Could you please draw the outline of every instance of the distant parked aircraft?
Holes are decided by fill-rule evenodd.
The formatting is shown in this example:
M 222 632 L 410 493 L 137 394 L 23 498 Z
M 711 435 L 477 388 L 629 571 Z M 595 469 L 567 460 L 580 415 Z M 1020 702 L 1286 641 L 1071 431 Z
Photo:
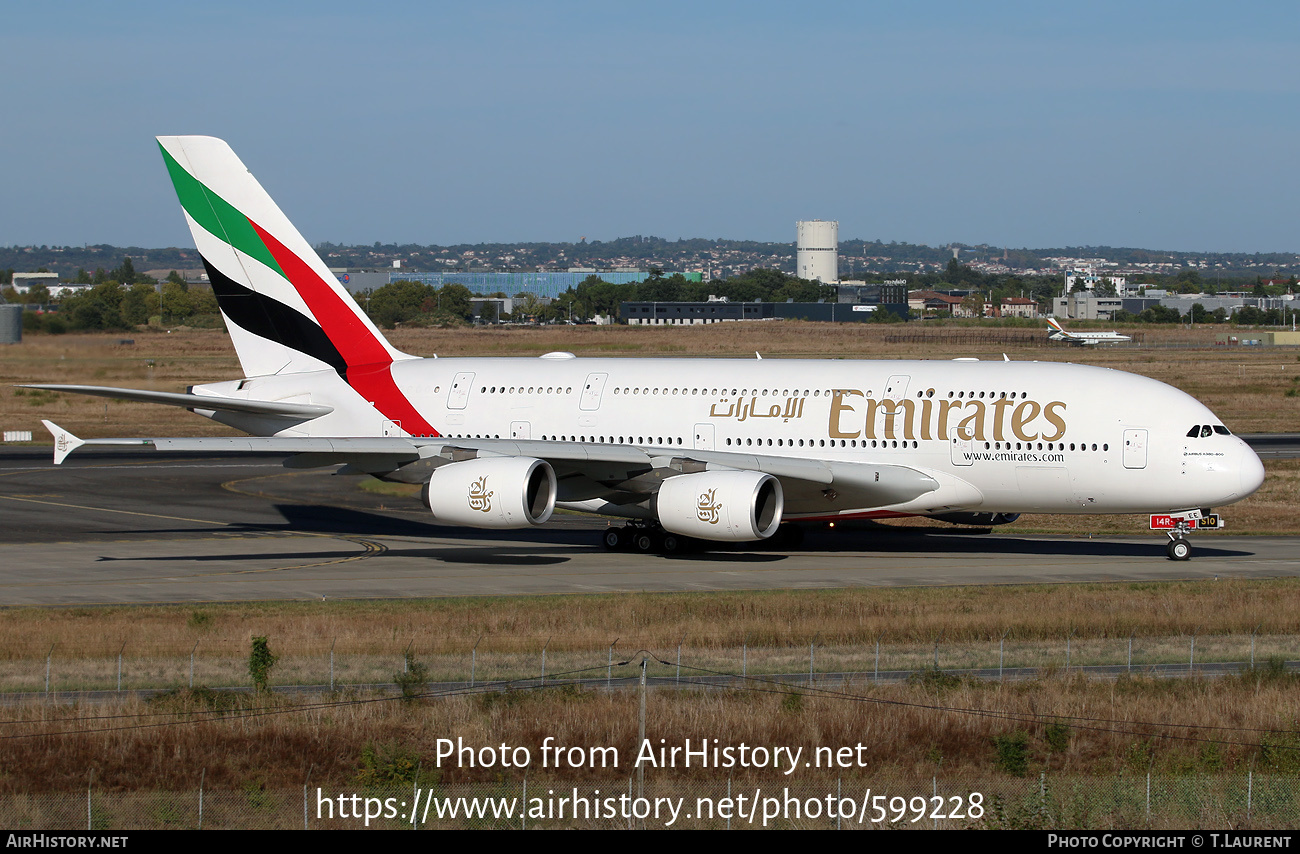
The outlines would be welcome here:
M 1049 340 L 1062 341 L 1073 345 L 1090 346 L 1106 343 L 1114 343 L 1132 340 L 1130 336 L 1123 335 L 1113 331 L 1105 332 L 1073 332 L 1066 330 L 1055 318 L 1048 318 L 1047 322 L 1049 327 Z

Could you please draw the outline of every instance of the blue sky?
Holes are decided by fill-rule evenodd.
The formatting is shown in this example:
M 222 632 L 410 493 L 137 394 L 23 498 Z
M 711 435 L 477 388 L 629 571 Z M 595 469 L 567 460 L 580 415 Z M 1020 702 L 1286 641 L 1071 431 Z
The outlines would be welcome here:
M 59 3 L 6 5 L 0 28 L 0 88 L 6 112 L 0 140 L 0 244 L 191 245 L 152 136 L 197 132 L 226 138 L 310 241 L 438 243 L 597 239 L 642 235 L 793 241 L 796 219 L 838 219 L 841 238 L 1019 246 L 1101 245 L 1220 251 L 1300 251 L 1296 219 L 1300 5 L 1277 3 L 837 3 L 700 2 L 688 3 L 175 3 Z

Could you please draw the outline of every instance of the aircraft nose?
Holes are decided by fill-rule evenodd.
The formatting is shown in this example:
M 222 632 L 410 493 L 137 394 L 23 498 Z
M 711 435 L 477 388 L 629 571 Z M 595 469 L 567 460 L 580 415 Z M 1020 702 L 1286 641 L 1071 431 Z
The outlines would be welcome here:
M 1241 445 L 1241 453 L 1238 465 L 1241 493 L 1242 498 L 1248 496 L 1260 488 L 1265 478 L 1264 466 L 1256 453 L 1243 441 Z

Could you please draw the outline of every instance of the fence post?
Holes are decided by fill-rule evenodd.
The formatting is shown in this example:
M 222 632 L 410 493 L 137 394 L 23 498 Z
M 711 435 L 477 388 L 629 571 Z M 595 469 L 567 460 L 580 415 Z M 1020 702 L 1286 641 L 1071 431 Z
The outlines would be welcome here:
M 1247 804 L 1247 823 L 1251 821 L 1253 785 L 1253 769 L 1248 769 L 1248 781 Z
M 837 777 L 837 785 L 836 800 L 837 804 L 836 809 L 836 830 L 842 830 L 842 825 L 841 819 L 842 817 L 842 812 L 840 806 L 842 802 L 842 777 Z
M 608 648 L 607 680 L 607 691 L 611 689 L 612 669 L 612 650 L 620 638 L 617 638 L 611 642 Z
M 50 692 L 50 675 L 52 651 L 56 644 L 52 644 L 47 654 L 45 680 L 45 694 L 48 696 Z
M 472 650 L 471 677 L 471 688 L 475 687 L 476 683 L 476 657 L 477 647 L 481 642 L 483 636 L 481 633 Z
M 681 657 L 681 648 L 684 641 L 685 633 L 684 633 L 677 646 L 677 658 L 675 683 L 680 684 Z
M 122 660 L 126 641 L 124 641 L 117 657 L 117 690 L 119 693 L 122 689 Z
M 308 790 L 311 774 L 314 769 L 314 762 L 309 768 L 307 776 L 304 780 L 303 789 L 303 829 L 308 831 L 308 818 L 309 814 L 308 807 Z
M 335 691 L 335 650 L 337 639 L 336 636 L 332 641 L 329 656 L 329 665 L 330 687 L 331 694 Z
M 543 648 L 541 656 L 541 676 L 540 678 L 541 686 L 545 686 L 546 660 L 546 651 L 553 636 L 549 637 Z
M 1145 813 L 1146 823 L 1149 827 L 1150 821 L 1151 799 L 1151 770 L 1149 766 L 1146 778 L 1146 796 Z
M 191 651 L 189 659 L 189 687 L 192 691 L 194 680 L 194 660 L 197 647 L 199 641 L 196 641 Z

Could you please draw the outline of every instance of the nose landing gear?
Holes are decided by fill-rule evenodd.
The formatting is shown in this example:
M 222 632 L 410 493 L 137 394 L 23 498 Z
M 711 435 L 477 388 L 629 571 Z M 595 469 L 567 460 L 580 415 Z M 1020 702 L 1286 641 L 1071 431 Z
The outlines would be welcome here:
M 1182 530 L 1169 533 L 1170 542 L 1167 545 L 1167 555 L 1170 560 L 1181 561 L 1185 561 L 1190 558 L 1192 550 L 1190 541 Z
M 1200 509 L 1167 514 L 1152 514 L 1151 519 L 1151 529 L 1165 530 L 1169 538 L 1166 550 L 1169 560 L 1184 561 L 1191 557 L 1192 549 L 1188 534 L 1191 530 L 1206 529 L 1216 529 L 1222 527 L 1221 517 L 1208 509 Z

